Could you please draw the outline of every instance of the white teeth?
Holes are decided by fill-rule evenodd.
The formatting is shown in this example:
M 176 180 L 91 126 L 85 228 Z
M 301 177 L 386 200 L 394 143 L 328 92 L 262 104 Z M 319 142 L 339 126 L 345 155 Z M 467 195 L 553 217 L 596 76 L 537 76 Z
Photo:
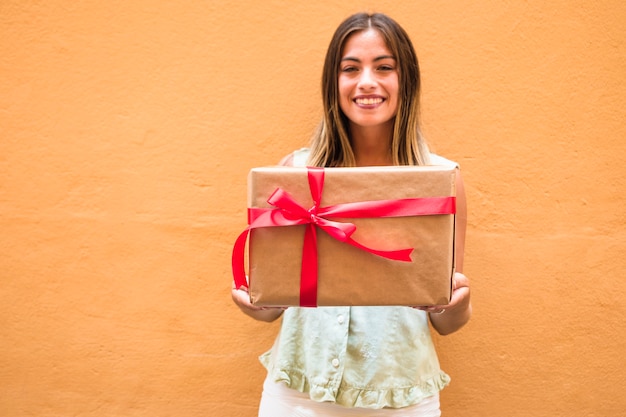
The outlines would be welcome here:
M 364 105 L 371 105 L 378 104 L 382 103 L 383 99 L 381 98 L 359 98 L 355 100 L 357 104 Z

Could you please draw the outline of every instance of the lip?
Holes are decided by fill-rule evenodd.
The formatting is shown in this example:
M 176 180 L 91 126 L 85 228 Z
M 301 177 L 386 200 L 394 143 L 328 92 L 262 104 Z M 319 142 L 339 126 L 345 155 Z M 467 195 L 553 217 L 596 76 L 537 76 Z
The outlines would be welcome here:
M 386 100 L 384 97 L 377 95 L 360 95 L 353 98 L 353 102 L 360 107 L 365 108 L 375 108 L 382 104 Z

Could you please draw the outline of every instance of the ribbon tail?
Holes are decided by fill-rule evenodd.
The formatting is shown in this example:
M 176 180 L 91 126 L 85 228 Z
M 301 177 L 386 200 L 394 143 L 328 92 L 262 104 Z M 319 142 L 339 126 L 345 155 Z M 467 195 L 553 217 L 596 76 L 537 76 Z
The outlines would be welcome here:
M 368 252 L 372 254 L 393 260 L 407 262 L 412 262 L 411 255 L 414 249 L 413 248 L 409 248 L 394 250 L 388 250 L 388 251 L 373 249 L 363 245 L 359 243 L 351 238 L 347 238 L 345 242 L 355 247 Z
M 318 273 L 317 250 L 317 234 L 315 225 L 309 224 L 306 229 L 305 233 L 302 257 L 301 272 L 300 295 L 300 307 L 317 307 L 317 289 Z

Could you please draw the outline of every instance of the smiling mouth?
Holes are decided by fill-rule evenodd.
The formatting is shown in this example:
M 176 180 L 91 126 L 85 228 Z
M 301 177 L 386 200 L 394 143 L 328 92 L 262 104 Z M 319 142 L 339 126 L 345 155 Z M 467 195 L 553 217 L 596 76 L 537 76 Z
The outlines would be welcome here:
M 363 105 L 375 105 L 380 104 L 384 101 L 383 98 L 377 97 L 375 98 L 358 98 L 354 100 L 356 104 Z

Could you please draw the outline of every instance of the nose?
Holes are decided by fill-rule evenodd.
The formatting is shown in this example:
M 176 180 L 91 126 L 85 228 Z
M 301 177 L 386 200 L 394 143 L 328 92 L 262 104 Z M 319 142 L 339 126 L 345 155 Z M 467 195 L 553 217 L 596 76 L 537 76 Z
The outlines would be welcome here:
M 374 75 L 371 69 L 366 68 L 364 69 L 363 69 L 359 78 L 358 84 L 358 88 L 365 90 L 371 89 L 375 87 L 376 83 Z

